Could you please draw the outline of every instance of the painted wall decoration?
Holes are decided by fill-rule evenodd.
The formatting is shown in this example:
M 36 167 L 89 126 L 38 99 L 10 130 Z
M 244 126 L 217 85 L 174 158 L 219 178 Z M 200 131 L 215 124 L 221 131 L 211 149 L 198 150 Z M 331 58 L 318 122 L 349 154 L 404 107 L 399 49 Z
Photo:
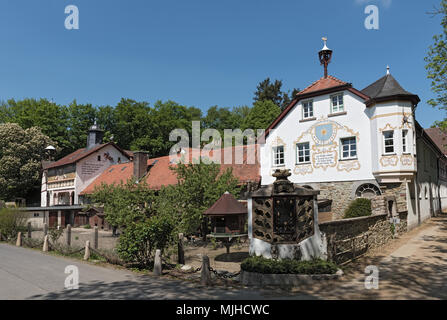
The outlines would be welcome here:
M 354 170 L 360 170 L 361 166 L 358 160 L 345 161 L 341 162 L 339 156 L 340 148 L 339 139 L 347 137 L 355 137 L 358 145 L 360 138 L 359 133 L 346 126 L 325 118 L 323 118 L 318 121 L 306 131 L 301 134 L 294 142 L 295 154 L 296 152 L 297 144 L 308 142 L 311 146 L 311 163 L 301 164 L 297 164 L 293 172 L 298 175 L 312 174 L 316 168 L 325 171 L 330 168 L 337 168 L 338 171 L 343 171 L 350 172 Z
M 400 157 L 401 164 L 404 166 L 412 166 L 414 163 L 414 157 L 412 155 L 408 154 L 405 154 Z
M 392 155 L 394 156 L 382 156 L 380 159 L 380 164 L 384 167 L 392 167 L 397 166 L 399 159 L 397 155 Z

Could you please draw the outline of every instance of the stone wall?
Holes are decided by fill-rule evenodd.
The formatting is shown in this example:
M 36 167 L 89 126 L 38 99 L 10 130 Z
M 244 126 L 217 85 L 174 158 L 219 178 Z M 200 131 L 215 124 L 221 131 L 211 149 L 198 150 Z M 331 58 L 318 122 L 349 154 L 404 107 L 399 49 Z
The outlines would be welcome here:
M 353 187 L 353 182 L 328 182 L 326 183 L 319 183 L 317 184 L 320 191 L 319 199 L 328 199 L 332 200 L 332 211 L 334 219 L 342 219 L 344 212 L 349 205 L 355 198 L 352 191 Z
M 406 187 L 405 183 L 392 183 L 388 184 L 385 184 L 381 185 L 381 189 L 383 197 L 384 196 L 388 196 L 392 197 L 393 195 L 396 199 L 397 205 L 397 211 L 399 212 L 403 212 L 408 211 L 407 204 Z
M 340 263 L 346 262 L 359 255 L 378 248 L 386 244 L 396 235 L 406 232 L 407 226 L 407 212 L 399 213 L 400 223 L 395 226 L 395 233 L 393 236 L 391 224 L 388 214 L 373 215 L 368 217 L 364 217 L 339 220 L 330 222 L 320 223 L 319 225 L 321 232 L 325 234 L 327 240 L 328 252 L 328 259 Z M 337 254 L 351 250 L 354 244 L 356 253 L 351 251 L 342 255 Z

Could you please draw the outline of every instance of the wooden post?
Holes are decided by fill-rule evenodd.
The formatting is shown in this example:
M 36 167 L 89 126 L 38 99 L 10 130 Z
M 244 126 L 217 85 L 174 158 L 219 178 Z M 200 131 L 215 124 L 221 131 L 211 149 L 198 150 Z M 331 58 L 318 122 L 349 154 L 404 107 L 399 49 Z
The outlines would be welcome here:
M 210 285 L 211 283 L 211 276 L 209 268 L 210 268 L 210 264 L 209 257 L 203 254 L 202 259 L 201 280 L 201 284 L 204 285 Z
M 67 246 L 71 246 L 71 226 L 72 225 L 68 224 L 66 230 L 66 244 Z
M 30 240 L 31 239 L 32 231 L 31 222 L 28 222 L 27 227 L 27 236 Z
M 161 276 L 162 274 L 162 265 L 161 256 L 161 252 L 158 248 L 156 251 L 154 265 L 153 274 L 156 276 Z
M 46 223 L 44 223 L 43 232 L 44 232 L 44 236 L 47 236 L 48 234 L 48 224 Z
M 22 247 L 22 233 L 20 232 L 18 232 L 16 244 L 16 246 L 20 247 L 21 245 Z
M 86 241 L 85 247 L 85 251 L 84 258 L 83 258 L 86 262 L 90 257 L 90 241 Z
M 98 249 L 98 241 L 99 239 L 98 228 L 96 225 L 94 228 L 94 249 Z
M 183 245 L 183 241 L 184 237 L 183 233 L 181 233 L 179 234 L 178 251 L 178 263 L 184 265 L 185 263 L 184 250 Z

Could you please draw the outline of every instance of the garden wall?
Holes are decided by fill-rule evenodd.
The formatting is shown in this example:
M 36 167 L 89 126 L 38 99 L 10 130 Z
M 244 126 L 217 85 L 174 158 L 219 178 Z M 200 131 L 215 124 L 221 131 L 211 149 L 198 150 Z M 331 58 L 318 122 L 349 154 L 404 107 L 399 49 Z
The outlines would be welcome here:
M 369 251 L 381 247 L 387 243 L 395 236 L 403 233 L 407 231 L 407 212 L 401 212 L 399 215 L 400 222 L 394 226 L 394 236 L 392 230 L 393 228 L 389 218 L 388 214 L 382 214 L 356 218 L 339 220 L 328 222 L 319 223 L 320 231 L 326 235 L 328 250 L 328 259 L 340 264 L 352 260 Z

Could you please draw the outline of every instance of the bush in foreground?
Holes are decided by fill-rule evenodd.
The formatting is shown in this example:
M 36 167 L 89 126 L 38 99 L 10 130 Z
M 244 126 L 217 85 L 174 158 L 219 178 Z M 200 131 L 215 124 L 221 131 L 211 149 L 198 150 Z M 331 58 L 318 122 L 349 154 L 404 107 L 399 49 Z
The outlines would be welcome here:
M 333 262 L 316 259 L 309 261 L 301 261 L 288 259 L 280 260 L 268 259 L 261 257 L 249 257 L 242 262 L 241 269 L 245 271 L 266 274 L 304 274 L 308 275 L 317 274 L 334 274 L 337 272 L 338 268 Z
M 348 208 L 346 210 L 344 214 L 344 219 L 354 218 L 359 217 L 370 216 L 372 213 L 371 204 L 371 200 L 364 198 L 359 198 L 353 201 L 352 201 Z

